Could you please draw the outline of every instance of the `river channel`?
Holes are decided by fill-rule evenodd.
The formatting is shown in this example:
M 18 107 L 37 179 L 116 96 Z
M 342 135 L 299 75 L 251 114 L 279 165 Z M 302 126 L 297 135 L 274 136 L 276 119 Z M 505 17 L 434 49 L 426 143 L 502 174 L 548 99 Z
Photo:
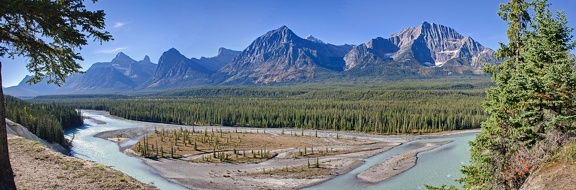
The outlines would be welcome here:
M 106 131 L 129 128 L 142 127 L 126 120 L 122 120 L 109 117 L 105 112 L 91 111 L 83 110 L 82 115 L 96 119 L 84 119 L 85 125 L 80 128 L 66 131 L 65 134 L 68 139 L 74 137 L 73 142 L 73 146 L 71 154 L 76 157 L 96 162 L 113 168 L 127 174 L 144 183 L 150 183 L 161 189 L 171 190 L 186 189 L 180 185 L 170 182 L 162 177 L 150 167 L 144 163 L 141 159 L 127 155 L 120 151 L 119 147 L 116 143 L 100 138 L 94 137 L 95 134 Z M 106 122 L 104 124 L 100 124 L 94 120 Z
M 323 183 L 318 184 L 306 189 L 425 189 L 424 184 L 435 185 L 437 186 L 443 184 L 460 186 L 454 180 L 463 176 L 459 171 L 463 164 L 468 164 L 469 156 L 469 147 L 468 142 L 474 138 L 477 133 L 466 133 L 411 141 L 380 154 L 366 159 L 364 164 L 348 173 L 336 177 Z M 93 136 L 101 132 L 122 129 L 144 127 L 137 122 L 111 117 L 106 112 L 83 110 L 82 115 L 94 119 L 85 119 L 85 125 L 80 128 L 66 131 L 66 138 L 73 138 L 72 156 L 96 162 L 114 168 L 131 176 L 140 181 L 153 184 L 161 189 L 186 189 L 180 185 L 170 182 L 163 178 L 152 168 L 146 165 L 140 158 L 129 156 L 121 152 L 117 143 Z M 452 141 L 430 151 L 419 153 L 417 165 L 407 171 L 380 183 L 372 184 L 362 182 L 355 178 L 357 174 L 387 158 L 414 148 L 411 144 L 417 142 L 434 142 L 437 141 Z

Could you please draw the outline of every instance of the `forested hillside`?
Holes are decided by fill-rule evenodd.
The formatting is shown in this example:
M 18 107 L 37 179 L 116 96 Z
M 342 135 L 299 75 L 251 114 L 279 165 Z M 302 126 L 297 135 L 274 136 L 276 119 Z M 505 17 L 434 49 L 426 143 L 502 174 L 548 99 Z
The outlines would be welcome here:
M 484 96 L 483 90 L 485 83 L 480 82 L 475 84 L 433 83 L 423 84 L 404 82 L 382 86 L 352 86 L 338 85 L 323 87 L 316 86 L 282 87 L 213 87 L 164 92 L 156 95 L 127 98 L 109 99 L 74 98 L 58 99 L 54 96 L 34 100 L 46 103 L 55 103 L 78 108 L 107 110 L 113 115 L 129 119 L 152 122 L 194 125 L 216 125 L 269 128 L 295 128 L 340 130 L 387 134 L 434 132 L 450 130 L 478 128 L 485 115 L 480 104 Z M 426 89 L 428 90 L 415 90 L 411 88 Z
M 27 102 L 11 96 L 6 96 L 6 108 L 7 118 L 26 127 L 26 128 L 37 136 L 50 142 L 57 142 L 65 147 L 69 147 L 64 138 L 64 130 L 77 127 L 83 124 L 83 121 L 79 113 L 76 112 L 74 108 L 52 104 L 41 105 L 33 104 Z

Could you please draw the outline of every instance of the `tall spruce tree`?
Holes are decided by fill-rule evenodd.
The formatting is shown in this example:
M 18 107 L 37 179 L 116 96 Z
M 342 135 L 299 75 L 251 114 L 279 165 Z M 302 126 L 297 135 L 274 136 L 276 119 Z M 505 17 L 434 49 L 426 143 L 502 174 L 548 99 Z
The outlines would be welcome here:
M 28 82 L 33 83 L 40 82 L 43 78 L 47 78 L 49 83 L 63 84 L 66 77 L 72 73 L 79 72 L 81 67 L 77 62 L 83 58 L 75 51 L 88 43 L 87 38 L 93 38 L 101 42 L 111 40 L 111 35 L 103 30 L 105 27 L 103 11 L 87 11 L 82 0 L 0 0 L 0 58 L 12 58 L 19 56 L 28 58 L 29 62 L 26 66 L 33 76 Z M 0 87 L 0 189 L 16 189 L 12 169 L 10 164 L 7 140 L 7 135 L 5 118 L 6 114 L 3 91 Z M 2 82 L 0 73 L 0 85 Z M 0 71 L 2 65 L 0 61 Z
M 575 45 L 570 34 L 573 30 L 567 27 L 567 22 L 563 12 L 557 12 L 555 19 L 549 9 L 549 5 L 546 0 L 537 0 L 530 2 L 513 0 L 509 3 L 501 6 L 499 14 L 510 25 L 507 34 L 510 42 L 506 45 L 502 44 L 496 56 L 506 60 L 499 66 L 487 67 L 486 72 L 491 73 L 496 86 L 487 90 L 487 99 L 483 106 L 490 117 L 482 123 L 482 131 L 471 144 L 471 165 L 463 168 L 465 188 L 474 189 L 519 189 L 530 174 L 531 170 L 554 152 L 556 148 L 562 145 L 568 137 L 574 135 L 574 125 L 576 114 L 576 73 L 574 69 L 574 60 L 569 58 L 569 52 Z M 532 19 L 529 14 L 529 10 L 533 10 Z

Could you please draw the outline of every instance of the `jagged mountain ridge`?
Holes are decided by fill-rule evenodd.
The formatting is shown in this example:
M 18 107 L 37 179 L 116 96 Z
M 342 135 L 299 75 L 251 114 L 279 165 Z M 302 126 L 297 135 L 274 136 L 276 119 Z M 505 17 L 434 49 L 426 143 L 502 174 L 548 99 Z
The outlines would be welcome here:
M 201 65 L 197 62 L 191 59 L 187 58 L 174 48 L 172 48 L 167 51 L 163 53 L 158 62 L 158 66 L 154 74 L 150 80 L 144 84 L 144 88 L 164 88 L 169 87 L 176 86 L 182 83 L 201 84 L 209 82 L 210 81 L 203 81 L 208 78 L 213 72 L 209 69 Z
M 86 72 L 85 74 L 72 76 L 77 77 L 69 82 L 64 86 L 62 90 L 73 90 L 79 92 L 89 92 L 99 90 L 111 90 L 130 89 L 135 87 L 136 83 L 127 76 L 118 70 L 112 67 L 96 67 L 88 69 L 91 72 Z
M 496 64 L 497 60 L 494 56 L 494 51 L 481 45 L 470 37 L 465 37 L 452 28 L 437 24 L 425 22 L 419 26 L 407 28 L 387 38 L 378 37 L 366 43 L 355 46 L 337 46 L 325 43 L 311 35 L 303 39 L 299 37 L 285 26 L 273 30 L 258 38 L 249 46 L 232 62 L 219 71 L 229 78 L 223 79 L 223 84 L 265 84 L 298 81 L 306 81 L 317 78 L 318 74 L 326 71 L 337 72 L 346 72 L 350 75 L 357 75 L 361 76 L 370 75 L 426 75 L 437 74 L 444 75 L 474 73 L 480 75 L 484 64 Z M 361 71 L 363 68 L 369 72 Z
M 21 81 L 18 85 L 5 88 L 4 89 L 4 93 L 10 95 L 20 97 L 31 97 L 41 95 L 46 95 L 51 93 L 58 88 L 58 86 L 54 84 L 47 84 L 47 80 L 45 79 L 38 83 L 33 85 L 30 85 L 26 82 L 33 77 L 32 76 L 26 75 Z
M 322 40 L 318 39 L 311 35 L 309 35 L 304 39 L 311 41 L 324 44 L 324 42 Z
M 408 75 L 426 75 L 430 76 L 458 74 L 479 74 L 484 64 L 497 64 L 493 50 L 485 47 L 470 37 L 465 37 L 452 28 L 437 24 L 425 22 L 417 27 L 410 27 L 391 35 L 387 38 L 377 37 L 359 45 L 332 45 L 310 35 L 302 39 L 286 26 L 270 31 L 259 37 L 242 51 L 237 51 L 220 48 L 216 57 L 188 58 L 173 48 L 165 52 L 156 64 L 151 63 L 147 56 L 141 61 L 136 61 L 121 52 L 110 62 L 96 63 L 82 75 L 75 75 L 69 78 L 63 89 L 56 90 L 59 92 L 90 93 L 96 92 L 105 93 L 111 91 L 117 92 L 152 89 L 168 89 L 199 86 L 224 85 L 268 85 L 282 83 L 305 83 L 310 81 L 335 80 L 343 80 L 372 77 L 402 77 Z
M 345 62 L 342 58 L 350 48 L 350 46 L 338 46 L 330 44 L 320 43 L 316 40 L 309 40 L 301 38 L 295 34 L 287 26 L 283 26 L 259 37 L 254 41 L 231 62 L 218 71 L 218 75 L 223 75 L 227 77 L 222 83 L 227 84 L 266 84 L 291 81 L 305 80 L 314 78 L 314 75 L 321 70 L 342 71 Z
M 93 64 L 84 74 L 76 74 L 70 77 L 67 82 L 62 88 L 55 91 L 58 94 L 71 92 L 78 93 L 92 93 L 100 91 L 124 91 L 128 89 L 134 89 L 141 83 L 149 80 L 156 68 L 156 64 L 152 63 L 149 57 L 145 56 L 142 61 L 137 61 L 128 56 L 120 51 L 111 62 L 101 62 Z
M 211 77 L 216 71 L 220 69 L 240 53 L 239 51 L 230 50 L 225 48 L 219 48 L 217 56 L 207 58 L 202 56 L 200 59 L 194 58 L 189 59 L 174 48 L 171 49 L 163 53 L 158 62 L 158 67 L 150 80 L 141 85 L 141 88 L 153 88 L 157 89 L 174 88 L 192 86 L 199 86 L 208 85 L 213 83 Z
M 344 70 L 348 71 L 349 70 L 356 67 L 361 64 L 365 64 L 378 63 L 392 60 L 392 55 L 400 49 L 388 39 L 379 37 L 374 39 L 373 39 L 366 43 L 353 47 L 350 52 L 347 53 L 344 58 L 346 64 Z
M 237 51 L 224 48 L 220 48 L 218 49 L 218 53 L 216 56 L 212 57 L 201 57 L 200 59 L 194 58 L 191 59 L 195 61 L 197 62 L 204 67 L 214 72 L 219 70 L 220 69 L 236 57 L 241 53 L 241 51 Z
M 397 63 L 416 62 L 422 65 L 421 69 L 413 68 L 413 70 L 423 71 L 433 69 L 442 70 L 448 72 L 463 73 L 467 71 L 480 74 L 484 64 L 496 64 L 497 61 L 494 55 L 494 51 L 481 45 L 470 37 L 464 37 L 453 29 L 442 25 L 425 22 L 418 27 L 412 27 L 406 28 L 399 32 L 391 35 L 388 39 L 378 38 L 372 40 L 366 43 L 354 47 L 350 53 L 345 57 L 347 70 L 360 66 L 364 66 L 368 64 L 390 64 L 392 59 Z

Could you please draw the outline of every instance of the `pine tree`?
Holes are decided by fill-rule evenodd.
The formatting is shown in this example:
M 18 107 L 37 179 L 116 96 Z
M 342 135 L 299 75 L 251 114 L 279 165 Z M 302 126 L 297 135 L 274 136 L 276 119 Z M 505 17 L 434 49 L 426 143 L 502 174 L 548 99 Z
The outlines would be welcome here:
M 569 60 L 569 50 L 574 48 L 575 43 L 571 41 L 571 28 L 566 27 L 567 22 L 563 13 L 557 13 L 557 18 L 553 18 L 546 0 L 536 0 L 528 3 L 520 0 L 513 0 L 509 3 L 501 6 L 499 14 L 510 25 L 507 34 L 510 41 L 508 45 L 502 44 L 497 53 L 497 58 L 506 59 L 500 66 L 487 67 L 486 71 L 491 74 L 496 86 L 487 91 L 487 100 L 484 105 L 486 111 L 490 117 L 482 123 L 482 131 L 471 144 L 471 165 L 463 168 L 465 188 L 494 189 L 519 189 L 530 174 L 530 170 L 553 151 L 553 147 L 558 147 L 574 130 L 574 124 L 576 116 L 576 73 L 574 69 L 574 60 Z M 532 17 L 528 14 L 530 7 L 535 11 Z

